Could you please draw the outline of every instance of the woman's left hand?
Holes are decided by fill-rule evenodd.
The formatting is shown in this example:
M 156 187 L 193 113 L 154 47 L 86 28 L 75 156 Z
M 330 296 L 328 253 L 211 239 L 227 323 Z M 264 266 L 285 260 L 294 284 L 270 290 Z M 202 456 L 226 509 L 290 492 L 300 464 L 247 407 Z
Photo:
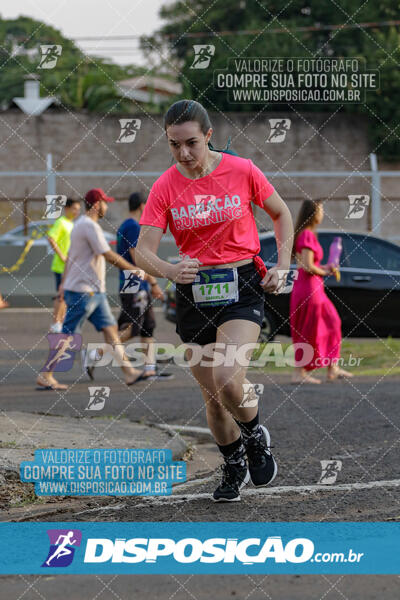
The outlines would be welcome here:
M 278 294 L 280 289 L 284 287 L 287 275 L 290 270 L 278 269 L 278 267 L 273 267 L 268 270 L 266 275 L 260 283 L 265 292 Z
M 331 275 L 334 271 L 334 269 L 333 265 L 329 264 L 320 264 L 320 268 L 324 270 L 327 276 Z

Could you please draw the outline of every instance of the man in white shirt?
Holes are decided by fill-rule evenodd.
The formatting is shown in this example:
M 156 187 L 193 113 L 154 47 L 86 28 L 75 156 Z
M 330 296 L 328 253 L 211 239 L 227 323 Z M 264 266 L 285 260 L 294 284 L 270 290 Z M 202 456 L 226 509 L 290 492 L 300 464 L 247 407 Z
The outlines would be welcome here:
M 67 306 L 67 311 L 63 326 L 62 333 L 67 334 L 79 333 L 83 324 L 86 319 L 90 321 L 98 331 L 102 331 L 106 342 L 113 346 L 115 355 L 120 362 L 126 384 L 130 385 L 142 379 L 142 372 L 129 366 L 122 366 L 128 362 L 122 347 L 115 318 L 112 314 L 106 295 L 105 278 L 105 261 L 120 269 L 130 270 L 137 274 L 140 270 L 127 261 L 118 254 L 112 251 L 98 222 L 107 213 L 108 203 L 115 200 L 107 196 L 100 188 L 90 190 L 85 197 L 86 214 L 78 219 L 71 234 L 71 244 L 62 282 L 59 291 L 60 296 L 64 298 Z M 38 389 L 67 389 L 68 386 L 59 383 L 51 372 L 42 371 L 37 378 Z

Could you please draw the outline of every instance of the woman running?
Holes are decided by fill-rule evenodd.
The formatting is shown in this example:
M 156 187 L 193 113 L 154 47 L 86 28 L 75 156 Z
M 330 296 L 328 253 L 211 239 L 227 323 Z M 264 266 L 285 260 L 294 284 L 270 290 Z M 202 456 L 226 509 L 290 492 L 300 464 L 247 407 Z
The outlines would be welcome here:
M 244 345 L 257 343 L 264 311 L 264 291 L 272 293 L 278 289 L 279 278 L 278 270 L 289 270 L 293 236 L 292 220 L 286 205 L 262 173 L 251 161 L 223 151 L 215 151 L 210 144 L 212 129 L 209 117 L 203 106 L 196 101 L 182 100 L 172 105 L 166 114 L 164 124 L 168 143 L 176 164 L 169 168 L 153 185 L 140 222 L 142 227 L 135 255 L 139 266 L 152 275 L 164 277 L 176 282 L 177 300 L 177 330 L 183 342 L 203 346 L 202 361 L 190 367 L 200 387 L 205 402 L 208 425 L 224 458 L 222 481 L 213 494 L 214 501 L 240 501 L 240 489 L 251 479 L 254 485 L 262 486 L 272 482 L 278 470 L 270 449 L 270 435 L 266 428 L 259 424 L 258 406 L 244 406 L 244 384 L 248 383 L 246 372 L 251 357 L 227 354 L 232 344 L 239 350 Z M 264 209 L 273 220 L 279 255 L 278 264 L 263 277 L 257 271 L 263 264 L 259 256 L 260 244 L 251 202 Z M 183 258 L 178 264 L 170 264 L 157 256 L 160 240 L 168 225 Z M 215 342 L 219 352 L 214 353 Z
M 313 358 L 307 365 L 295 367 L 295 374 L 292 381 L 296 383 L 304 381 L 315 384 L 320 384 L 321 380 L 312 376 L 308 373 L 314 369 L 328 366 L 327 381 L 332 381 L 338 378 L 354 376 L 353 374 L 339 368 L 338 361 L 340 357 L 341 335 L 341 321 L 336 309 L 325 293 L 323 277 L 331 275 L 333 271 L 331 266 L 319 264 L 323 257 L 323 250 L 317 239 L 316 231 L 323 219 L 324 214 L 322 201 L 305 200 L 301 206 L 295 229 L 294 252 L 296 256 L 299 276 L 294 285 L 290 300 L 290 321 L 293 343 L 310 344 L 313 349 Z M 300 362 L 300 359 L 295 353 L 295 359 Z

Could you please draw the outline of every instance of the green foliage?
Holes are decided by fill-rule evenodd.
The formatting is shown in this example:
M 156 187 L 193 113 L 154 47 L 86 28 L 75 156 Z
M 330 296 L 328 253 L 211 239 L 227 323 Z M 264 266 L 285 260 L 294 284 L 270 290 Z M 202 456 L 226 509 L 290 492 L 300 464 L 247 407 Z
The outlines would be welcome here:
M 197 99 L 212 110 L 258 111 L 283 110 L 288 109 L 284 105 L 270 104 L 229 104 L 225 93 L 214 90 L 212 75 L 213 70 L 226 68 L 229 57 L 344 57 L 366 58 L 367 69 L 378 69 L 380 74 L 380 91 L 366 92 L 366 104 L 344 105 L 341 110 L 368 115 L 371 149 L 387 160 L 398 160 L 400 156 L 400 104 L 398 100 L 400 77 L 399 33 L 398 28 L 385 26 L 374 28 L 361 28 L 360 23 L 374 23 L 397 19 L 399 14 L 399 2 L 394 0 L 382 0 L 378 3 L 362 3 L 358 0 L 340 0 L 333 2 L 322 2 L 318 0 L 293 0 L 287 4 L 268 0 L 234 0 L 230 2 L 199 0 L 195 3 L 178 0 L 164 5 L 159 14 L 165 21 L 164 26 L 142 44 L 150 43 L 152 49 L 167 55 L 166 65 L 179 73 L 186 97 Z M 193 44 L 214 44 L 216 53 L 212 59 L 212 69 L 190 69 L 193 59 Z M 297 105 L 297 109 L 311 111 L 336 111 L 339 105 L 319 104 Z M 218 35 L 224 31 L 236 31 L 238 35 Z M 322 28 L 327 25 L 338 25 L 338 29 L 328 30 Z M 319 27 L 313 31 L 302 31 L 298 28 Z M 206 33 L 198 37 L 188 37 L 194 33 Z M 245 31 L 262 31 L 249 34 L 239 33 Z M 341 28 L 342 23 L 353 28 Z
M 71 110 L 86 110 L 90 112 L 111 113 L 127 113 L 137 110 L 135 103 L 119 96 L 116 91 L 114 82 L 141 74 L 143 69 L 132 65 L 125 68 L 102 59 L 89 57 L 82 53 L 72 41 L 62 36 L 60 32 L 50 26 L 27 17 L 20 17 L 14 20 L 0 20 L 0 102 L 10 103 L 13 97 L 23 96 L 24 76 L 30 73 L 40 74 L 41 96 L 56 96 L 64 108 Z M 56 68 L 36 70 L 40 60 L 39 54 L 12 54 L 16 47 L 21 47 L 26 51 L 37 49 L 43 44 L 61 44 L 63 54 L 58 58 Z

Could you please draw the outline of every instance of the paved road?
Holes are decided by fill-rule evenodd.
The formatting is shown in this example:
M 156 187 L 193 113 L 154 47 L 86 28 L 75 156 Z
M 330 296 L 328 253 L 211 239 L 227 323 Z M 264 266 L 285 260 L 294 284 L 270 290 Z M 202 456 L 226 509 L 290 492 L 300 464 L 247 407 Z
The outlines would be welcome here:
M 355 378 L 350 382 L 343 381 L 318 387 L 290 385 L 288 376 L 271 376 L 254 370 L 252 380 L 266 384 L 261 406 L 262 421 L 269 427 L 280 469 L 276 485 L 289 486 L 316 484 L 321 473 L 320 461 L 335 458 L 344 464 L 337 483 L 349 483 L 396 479 L 400 477 L 398 465 L 400 405 L 398 401 L 398 379 Z M 60 375 L 60 380 L 72 384 L 66 393 L 35 391 L 34 380 L 47 355 L 46 324 L 47 315 L 42 313 L 8 313 L 4 310 L 0 315 L 0 333 L 3 343 L 0 353 L 0 376 L 2 380 L 1 409 L 87 418 L 88 389 L 89 381 L 76 360 L 72 371 Z M 199 390 L 189 370 L 172 365 L 167 365 L 176 374 L 173 381 L 141 383 L 129 389 L 122 382 L 120 370 L 115 366 L 96 370 L 96 384 L 111 386 L 110 401 L 103 410 L 101 416 L 125 418 L 137 422 L 164 423 L 206 427 L 205 413 Z M 399 506 L 389 490 L 361 492 L 357 500 L 354 494 L 345 494 L 343 500 L 326 503 L 326 518 L 379 518 L 399 514 Z M 281 504 L 278 512 L 268 510 L 268 518 L 306 518 L 310 516 L 324 518 L 322 504 L 311 499 L 311 505 L 303 501 L 300 507 L 285 511 Z M 160 341 L 179 342 L 172 325 L 158 313 L 159 324 L 158 335 Z M 218 461 L 218 454 L 212 460 L 209 453 L 204 462 L 203 476 L 213 472 Z M 89 326 L 84 329 L 84 340 L 93 341 L 101 339 Z M 318 507 L 317 513 L 312 509 L 314 505 Z
M 152 575 L 150 584 L 148 576 L 136 575 L 132 576 L 124 575 L 112 576 L 108 575 L 90 576 L 75 575 L 39 576 L 27 576 L 18 577 L 1 577 L 0 600 L 7 600 L 87 600 L 135 600 L 144 597 L 160 600 L 213 600 L 217 598 L 221 600 L 319 600 L 393 600 L 399 596 L 399 580 L 397 576 L 313 576 L 309 575 L 299 576 L 270 575 L 266 576 L 224 575 L 205 576 L 195 575 Z
M 266 384 L 261 406 L 262 420 L 270 429 L 280 470 L 274 486 L 258 492 L 250 487 L 243 494 L 242 502 L 234 505 L 213 505 L 208 496 L 217 483 L 216 467 L 220 461 L 208 437 L 192 433 L 184 437 L 195 451 L 190 485 L 176 491 L 172 500 L 129 498 L 122 501 L 113 499 L 86 507 L 79 504 L 62 507 L 51 516 L 51 520 L 185 521 L 216 520 L 248 521 L 319 520 L 325 521 L 362 520 L 398 520 L 400 515 L 399 496 L 399 429 L 400 423 L 399 378 L 376 379 L 355 377 L 351 382 L 298 387 L 290 385 L 288 376 L 254 372 L 251 380 Z M 34 380 L 47 355 L 46 327 L 49 319 L 44 312 L 0 312 L 0 352 L 1 410 L 87 418 L 88 382 L 78 364 L 59 379 L 72 385 L 66 393 L 35 391 Z M 209 598 L 215 591 L 221 598 L 240 597 L 263 598 L 319 598 L 326 594 L 333 598 L 393 598 L 399 580 L 391 577 L 275 577 L 193 578 L 160 576 L 151 581 L 157 598 Z M 118 368 L 106 368 L 96 375 L 96 383 L 111 386 L 110 401 L 103 410 L 102 417 L 117 417 L 139 422 L 206 427 L 205 415 L 199 390 L 187 369 L 167 365 L 175 374 L 174 381 L 143 383 L 129 389 L 123 385 Z M 57 577 L 57 590 L 64 590 L 69 580 L 68 598 L 82 598 L 79 581 L 88 589 L 103 589 L 103 597 L 111 597 L 114 587 L 121 598 L 133 598 L 132 591 L 148 591 L 148 581 L 143 577 L 93 578 L 76 576 L 68 579 Z M 0 598 L 18 597 L 30 582 L 47 598 L 45 591 L 52 587 L 47 578 L 4 578 Z M 341 460 L 342 466 L 334 486 L 315 489 L 321 470 L 320 460 Z M 173 327 L 159 314 L 158 340 L 166 342 L 179 343 Z M 89 326 L 84 329 L 85 342 L 102 339 Z M 26 598 L 40 597 L 32 588 Z M 57 591 L 51 597 L 58 598 Z

